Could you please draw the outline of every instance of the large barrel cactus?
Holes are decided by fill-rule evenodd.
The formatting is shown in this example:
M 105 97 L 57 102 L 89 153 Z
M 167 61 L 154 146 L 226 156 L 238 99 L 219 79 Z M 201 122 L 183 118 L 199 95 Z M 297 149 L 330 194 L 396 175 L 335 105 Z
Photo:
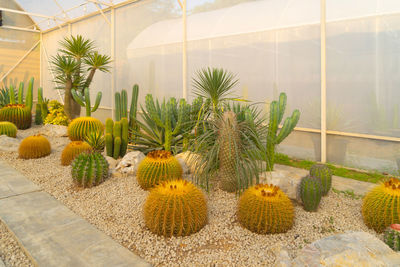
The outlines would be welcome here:
M 152 189 L 144 205 L 144 217 L 146 225 L 150 230 L 152 232 L 158 235 L 162 235 L 167 237 L 176 236 L 186 236 L 194 233 L 200 230 L 207 222 L 207 204 L 204 194 L 198 188 L 188 181 L 182 180 L 165 181 L 153 189 Z
M 108 170 L 109 168 L 107 160 L 100 153 L 96 152 L 90 152 L 88 153 L 82 153 L 77 156 L 72 163 L 72 177 L 74 181 L 78 186 L 83 187 L 91 187 L 99 184 L 105 180 L 108 176 Z
M 71 163 L 75 158 L 75 157 L 84 152 L 89 152 L 92 148 L 88 143 L 80 141 L 72 141 L 66 146 L 62 152 L 61 157 L 61 165 L 66 166 L 70 165 Z
M 303 204 L 305 210 L 308 211 L 315 211 L 317 210 L 322 197 L 322 187 L 321 183 L 319 179 L 314 177 L 306 176 L 307 177 L 303 177 L 300 183 L 299 188 L 299 194 Z
M 32 116 L 31 111 L 29 107 L 25 106 L 25 104 L 8 104 L 0 110 L 0 121 L 8 121 L 14 123 L 17 127 L 19 129 L 28 129 L 31 125 L 32 120 Z
M 69 138 L 73 141 L 83 141 L 87 135 L 91 132 L 97 131 L 102 133 L 104 131 L 104 127 L 100 120 L 90 117 L 80 117 L 73 120 L 68 127 L 68 134 Z
M 392 224 L 400 224 L 400 180 L 395 178 L 391 178 L 391 179 L 375 187 L 369 192 L 365 196 L 363 200 L 362 210 L 362 214 L 364 222 L 368 227 L 373 229 L 377 232 L 381 232 L 387 227 Z
M 11 122 L 5 121 L 1 122 L 0 123 L 0 135 L 7 135 L 7 136 L 15 138 L 17 134 L 17 129 L 16 125 Z
M 258 184 L 247 189 L 242 195 L 239 200 L 238 209 L 238 219 L 241 225 L 251 231 L 261 234 L 283 233 L 288 231 L 292 227 L 294 220 L 294 209 L 291 202 L 285 193 L 280 190 L 278 186 L 263 184 Z
M 29 159 L 45 157 L 51 153 L 51 146 L 48 140 L 44 137 L 40 135 L 33 135 L 35 136 L 30 136 L 24 139 L 21 143 L 18 150 L 19 154 L 19 158 L 25 159 Z
M 139 184 L 142 188 L 146 190 L 158 184 L 163 181 L 179 179 L 182 177 L 182 168 L 178 160 L 168 151 L 153 151 L 148 153 L 146 157 L 139 165 L 137 173 L 137 179 Z
M 385 244 L 386 244 L 395 251 L 400 251 L 400 224 L 393 224 L 385 230 L 384 235 L 384 240 Z
M 323 164 L 314 164 L 310 169 L 310 176 L 320 179 L 322 186 L 323 191 L 323 195 L 326 195 L 329 191 L 332 185 L 332 173 L 329 167 Z

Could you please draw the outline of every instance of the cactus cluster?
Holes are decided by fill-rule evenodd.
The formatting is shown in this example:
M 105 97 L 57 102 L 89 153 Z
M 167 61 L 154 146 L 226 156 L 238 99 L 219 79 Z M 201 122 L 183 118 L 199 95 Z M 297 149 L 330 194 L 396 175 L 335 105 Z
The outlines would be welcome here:
M 75 90 L 71 90 L 71 94 L 74 100 L 81 106 L 86 108 L 86 116 L 89 117 L 90 117 L 92 112 L 95 112 L 98 108 L 101 101 L 102 95 L 101 91 L 97 94 L 94 107 L 92 109 L 91 104 L 89 90 L 89 88 L 85 88 L 84 91 L 84 95 L 80 93 L 80 91 Z
M 302 178 L 299 187 L 299 194 L 303 204 L 305 210 L 308 211 L 315 211 L 317 210 L 322 197 L 322 185 L 319 179 L 314 177 L 308 176 Z
M 128 95 L 126 90 L 122 90 L 121 93 L 117 92 L 115 94 L 115 121 L 119 121 L 123 118 L 128 118 L 129 122 L 129 128 L 137 129 L 136 125 L 137 107 L 139 89 L 139 85 L 135 84 L 132 89 L 132 97 L 130 105 L 129 114 L 128 113 Z
M 310 169 L 310 176 L 317 178 L 321 181 L 322 187 L 323 192 L 322 193 L 323 195 L 327 195 L 332 185 L 332 173 L 329 167 L 323 164 L 314 164 Z
M 101 121 L 95 118 L 89 117 L 80 117 L 73 120 L 68 127 L 68 135 L 71 141 L 80 141 L 84 140 L 87 135 L 92 132 L 98 132 L 103 133 L 104 129 L 104 127 Z
M 123 157 L 126 153 L 128 144 L 129 124 L 127 118 L 123 118 L 119 121 L 114 122 L 110 117 L 106 121 L 106 125 L 105 144 L 107 156 L 113 157 L 114 159 L 118 159 L 119 157 Z
M 395 251 L 400 251 L 400 224 L 392 224 L 385 230 L 384 235 L 384 240 L 385 244 L 386 244 Z
M 377 232 L 381 232 L 387 227 L 392 224 L 396 224 L 400 223 L 400 180 L 396 178 L 391 178 L 390 180 L 386 181 L 375 187 L 369 192 L 365 196 L 363 200 L 362 209 L 362 214 L 364 222 L 368 227 L 373 229 Z
M 270 115 L 267 135 L 266 150 L 266 159 L 267 171 L 271 171 L 273 170 L 275 154 L 275 147 L 279 144 L 291 133 L 298 122 L 300 117 L 300 113 L 298 109 L 294 110 L 291 116 L 286 118 L 281 129 L 277 135 L 279 126 L 281 123 L 285 112 L 286 106 L 287 97 L 285 93 L 281 93 L 279 97 L 279 101 L 273 101 L 270 105 Z
M 107 160 L 100 153 L 96 152 L 92 152 L 86 153 L 87 152 L 79 154 L 72 163 L 72 177 L 74 181 L 78 186 L 83 187 L 91 187 L 99 184 L 105 180 L 108 176 L 108 170 L 109 168 Z
M 48 106 L 47 108 L 48 100 L 46 102 L 43 97 L 43 90 L 40 86 L 38 89 L 38 101 L 36 105 L 35 114 L 35 124 L 38 125 L 42 125 L 46 118 L 48 114 Z
M 294 220 L 294 209 L 291 202 L 285 193 L 280 190 L 278 186 L 263 184 L 258 184 L 247 189 L 242 195 L 239 200 L 238 207 L 238 219 L 241 225 L 251 231 L 262 234 L 279 233 L 287 232 L 292 227 Z
M 200 190 L 190 182 L 183 180 L 173 180 L 171 181 L 165 181 L 153 189 L 151 191 L 144 205 L 144 217 L 146 225 L 150 230 L 152 232 L 158 235 L 162 235 L 167 237 L 176 236 L 186 236 L 197 232 L 204 227 L 207 222 L 207 205 L 205 197 L 201 190 Z
M 90 151 L 92 148 L 90 145 L 85 142 L 81 141 L 72 141 L 66 146 L 62 152 L 61 157 L 61 165 L 66 166 L 70 165 L 73 160 L 81 153 Z
M 182 177 L 182 168 L 178 160 L 168 151 L 153 151 L 148 153 L 146 157 L 139 165 L 137 173 L 137 179 L 139 184 L 142 188 L 146 190 L 164 181 L 179 179 Z
M 2 121 L 4 122 L 0 122 L 0 135 L 7 135 L 7 136 L 15 138 L 17 134 L 17 129 L 16 125 L 12 123 L 7 121 Z
M 40 135 L 33 135 L 35 136 L 30 136 L 24 139 L 21 143 L 18 150 L 19 156 L 19 158 L 25 159 L 29 159 L 45 157 L 51 153 L 51 146 L 48 140 L 44 137 Z

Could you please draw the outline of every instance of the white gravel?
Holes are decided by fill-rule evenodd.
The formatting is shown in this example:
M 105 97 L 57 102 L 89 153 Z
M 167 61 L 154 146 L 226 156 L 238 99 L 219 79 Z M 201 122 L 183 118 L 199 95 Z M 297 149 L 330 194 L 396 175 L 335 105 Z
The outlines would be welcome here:
M 142 216 L 142 206 L 148 193 L 140 188 L 134 177 L 113 177 L 96 187 L 88 189 L 81 189 L 74 186 L 70 174 L 70 166 L 64 167 L 60 165 L 60 156 L 63 148 L 69 141 L 66 137 L 48 138 L 54 149 L 51 155 L 42 159 L 25 160 L 17 159 L 17 152 L 0 152 L 0 159 L 7 162 L 75 212 L 120 243 L 156 266 L 271 266 L 275 260 L 274 250 L 284 247 L 288 249 L 292 257 L 296 256 L 299 250 L 307 244 L 334 233 L 341 233 L 347 230 L 364 231 L 377 235 L 363 224 L 361 214 L 361 200 L 347 197 L 331 192 L 322 201 L 318 212 L 311 213 L 304 211 L 302 207 L 295 203 L 295 223 L 293 229 L 284 234 L 266 235 L 259 235 L 242 228 L 236 218 L 236 209 L 237 199 L 235 195 L 218 190 L 214 190 L 207 195 L 209 210 L 209 222 L 199 233 L 186 237 L 168 239 L 154 235 L 146 229 Z M 38 131 L 38 128 L 17 132 L 25 136 Z

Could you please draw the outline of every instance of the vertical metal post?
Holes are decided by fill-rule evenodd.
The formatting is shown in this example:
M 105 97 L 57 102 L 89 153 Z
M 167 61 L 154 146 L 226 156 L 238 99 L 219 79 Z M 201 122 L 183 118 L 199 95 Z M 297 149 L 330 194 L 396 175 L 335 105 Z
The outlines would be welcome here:
M 183 36 L 182 63 L 182 76 L 183 94 L 183 98 L 187 100 L 188 100 L 188 94 L 187 73 L 187 11 L 187 0 L 183 0 L 183 4 L 182 8 L 183 12 L 182 16 L 183 26 Z
M 111 57 L 112 61 L 111 76 L 111 102 L 112 118 L 114 118 L 114 109 L 115 105 L 114 101 L 115 85 L 115 66 L 116 68 L 115 59 L 115 10 L 112 6 L 111 11 L 111 22 L 110 27 L 111 27 L 110 31 L 111 35 Z
M 326 0 L 321 0 L 320 3 L 320 29 L 321 37 L 320 35 L 321 43 L 321 100 L 321 162 L 326 163 L 326 129 L 327 131 L 326 122 Z

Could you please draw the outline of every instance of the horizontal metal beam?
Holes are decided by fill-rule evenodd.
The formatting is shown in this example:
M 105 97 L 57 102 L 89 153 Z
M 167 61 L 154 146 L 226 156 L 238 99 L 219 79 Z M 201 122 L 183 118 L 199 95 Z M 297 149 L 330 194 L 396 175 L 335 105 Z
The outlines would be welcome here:
M 16 30 L 20 31 L 35 32 L 40 33 L 40 30 L 34 29 L 25 28 L 12 26 L 4 25 L 0 27 L 4 29 Z
M 67 21 L 67 20 L 59 18 L 53 16 L 49 16 L 41 14 L 28 12 L 24 11 L 17 10 L 6 8 L 0 7 L 0 10 L 7 12 L 19 14 L 26 15 L 30 16 L 39 17 L 50 19 L 56 19 L 62 21 Z

